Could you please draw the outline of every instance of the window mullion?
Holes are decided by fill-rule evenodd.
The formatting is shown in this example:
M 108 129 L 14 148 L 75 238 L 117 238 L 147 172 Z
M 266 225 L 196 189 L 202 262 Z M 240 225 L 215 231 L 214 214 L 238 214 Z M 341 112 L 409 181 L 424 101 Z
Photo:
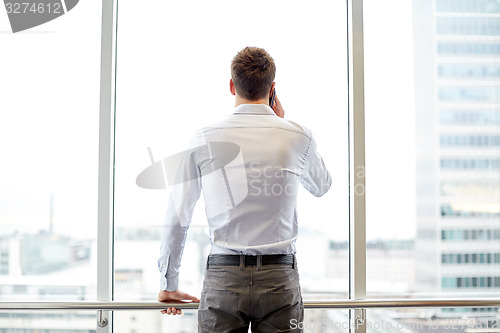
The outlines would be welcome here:
M 348 0 L 349 83 L 349 127 L 350 157 L 350 263 L 350 277 L 349 298 L 353 300 L 366 299 L 366 246 L 365 181 L 365 129 L 364 106 L 364 58 L 363 35 L 363 0 Z M 352 331 L 358 333 L 366 332 L 364 309 L 354 309 L 350 314 Z
M 113 300 L 113 167 L 114 145 L 114 100 L 116 48 L 116 19 L 115 0 L 102 0 L 101 54 L 100 95 L 99 144 L 98 189 L 98 224 L 97 247 L 97 300 L 108 302 Z M 112 317 L 110 311 L 104 311 L 102 315 L 109 322 L 103 327 L 97 326 L 97 333 L 107 333 L 112 332 Z

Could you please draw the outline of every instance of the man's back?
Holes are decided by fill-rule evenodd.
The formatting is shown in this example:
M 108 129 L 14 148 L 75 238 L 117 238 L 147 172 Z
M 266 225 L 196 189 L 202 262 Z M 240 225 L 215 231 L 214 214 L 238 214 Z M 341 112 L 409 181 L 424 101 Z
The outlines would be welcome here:
M 224 159 L 224 151 L 220 152 L 201 150 L 197 157 L 197 164 L 200 171 L 206 209 L 213 244 L 211 253 L 243 254 L 280 254 L 295 253 L 295 241 L 297 234 L 296 199 L 300 181 L 315 195 L 322 195 L 330 186 L 331 180 L 319 156 L 310 156 L 310 148 L 314 143 L 310 131 L 290 121 L 277 117 L 270 107 L 260 104 L 244 104 L 237 107 L 232 115 L 220 122 L 197 132 L 196 143 L 198 147 L 221 142 L 231 143 L 239 147 L 239 155 L 221 169 L 214 172 L 214 166 L 218 159 Z M 312 163 L 314 166 L 314 175 L 308 174 Z

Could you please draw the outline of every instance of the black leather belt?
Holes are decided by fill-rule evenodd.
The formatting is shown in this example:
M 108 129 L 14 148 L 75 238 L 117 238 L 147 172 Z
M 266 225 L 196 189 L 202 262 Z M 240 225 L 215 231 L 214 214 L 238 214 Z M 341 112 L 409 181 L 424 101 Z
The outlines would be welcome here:
M 212 255 L 209 255 L 207 262 L 207 267 L 212 266 L 240 266 L 243 259 L 243 266 L 257 266 L 260 256 L 261 265 L 287 265 L 295 267 L 295 255 L 291 254 L 277 255 L 231 255 L 216 254 Z

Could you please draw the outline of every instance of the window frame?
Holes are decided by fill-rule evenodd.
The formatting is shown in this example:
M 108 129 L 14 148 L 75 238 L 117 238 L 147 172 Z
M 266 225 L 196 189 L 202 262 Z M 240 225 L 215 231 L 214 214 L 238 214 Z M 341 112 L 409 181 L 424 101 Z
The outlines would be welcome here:
M 365 202 L 365 132 L 364 97 L 364 53 L 363 30 L 363 0 L 347 0 L 347 6 L 348 80 L 348 118 L 349 192 L 349 300 L 361 300 L 366 298 L 366 225 Z M 114 231 L 114 171 L 115 119 L 116 109 L 115 96 L 116 72 L 118 0 L 102 0 L 101 58 L 99 132 L 98 198 L 97 273 L 97 300 L 104 302 L 113 301 L 114 269 L 113 265 Z M 112 311 L 103 311 L 98 314 L 107 319 L 107 325 L 97 328 L 97 333 L 106 333 L 113 332 L 113 324 Z M 352 309 L 349 314 L 351 320 L 365 317 L 364 309 Z M 366 325 L 356 325 L 352 330 L 357 333 L 366 333 Z

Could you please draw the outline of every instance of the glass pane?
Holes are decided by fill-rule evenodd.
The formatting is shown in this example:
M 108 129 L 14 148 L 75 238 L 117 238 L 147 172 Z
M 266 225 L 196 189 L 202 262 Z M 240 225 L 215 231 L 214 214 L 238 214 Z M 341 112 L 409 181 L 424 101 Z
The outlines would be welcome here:
M 458 1 L 436 0 L 393 1 L 388 0 L 376 3 L 365 2 L 366 97 L 367 237 L 367 291 L 369 296 L 432 297 L 491 296 L 500 294 L 500 153 L 499 61 L 495 15 L 498 5 L 493 1 L 462 0 Z M 458 318 L 471 309 L 449 312 L 437 309 L 437 315 Z M 466 313 L 471 319 L 476 314 Z
M 192 134 L 198 129 L 211 124 L 231 114 L 234 107 L 234 97 L 229 93 L 230 63 L 236 53 L 247 45 L 263 47 L 273 56 L 277 65 L 276 90 L 286 112 L 285 117 L 311 129 L 318 143 L 318 149 L 335 180 L 333 187 L 324 197 L 316 198 L 302 190 L 299 194 L 298 207 L 300 231 L 297 243 L 298 263 L 304 295 L 313 298 L 346 298 L 348 294 L 348 257 L 345 251 L 348 238 L 348 144 L 346 8 L 345 3 L 315 0 L 307 4 L 297 1 L 256 1 L 250 6 L 244 1 L 220 1 L 144 2 L 141 6 L 131 3 L 120 3 L 119 13 L 116 136 L 115 241 L 115 299 L 120 300 L 140 299 L 155 300 L 159 289 L 157 266 L 160 236 L 168 199 L 168 191 L 143 189 L 136 185 L 136 177 L 153 162 L 184 150 Z M 199 296 L 207 256 L 210 249 L 203 197 L 196 206 L 183 256 L 180 278 L 180 289 Z
M 95 333 L 97 325 L 96 322 L 96 311 L 77 311 L 71 310 L 55 311 L 21 311 L 0 312 L 0 333 L 57 333 L 61 332 L 68 333 Z
M 367 310 L 366 328 L 368 333 L 383 332 L 405 333 L 414 332 L 497 332 L 500 325 L 500 318 L 498 315 L 498 308 L 418 308 L 396 309 L 392 308 L 390 309 L 371 309 Z
M 197 312 L 192 310 L 185 310 L 182 316 L 169 316 L 161 315 L 159 311 L 114 311 L 114 331 L 122 333 L 149 333 L 172 332 L 182 332 L 189 333 L 197 331 Z M 349 332 L 349 315 L 347 310 L 315 309 L 307 309 L 305 312 L 304 321 L 298 322 L 292 320 L 289 327 L 294 330 L 298 328 L 302 328 L 304 333 L 328 332 L 345 333 Z
M 180 316 L 173 316 L 163 315 L 158 311 L 115 311 L 113 315 L 114 320 L 113 325 L 114 332 L 127 333 L 150 333 L 173 332 L 183 332 L 188 333 L 197 331 L 197 311 L 191 310 L 183 310 L 183 314 Z
M 97 181 L 101 7 L 99 3 L 85 1 L 71 7 L 69 2 L 61 8 L 46 1 L 10 17 L 3 14 L 0 18 L 0 41 L 2 52 L 0 89 L 2 93 L 0 100 L 0 152 L 2 160 L 0 170 L 0 301 L 16 301 L 63 300 L 68 301 L 95 300 L 96 281 Z M 62 16 L 43 24 L 13 34 L 10 23 L 14 29 L 25 28 L 42 14 L 44 19 L 58 12 Z M 53 326 L 58 326 L 59 318 L 46 317 Z

